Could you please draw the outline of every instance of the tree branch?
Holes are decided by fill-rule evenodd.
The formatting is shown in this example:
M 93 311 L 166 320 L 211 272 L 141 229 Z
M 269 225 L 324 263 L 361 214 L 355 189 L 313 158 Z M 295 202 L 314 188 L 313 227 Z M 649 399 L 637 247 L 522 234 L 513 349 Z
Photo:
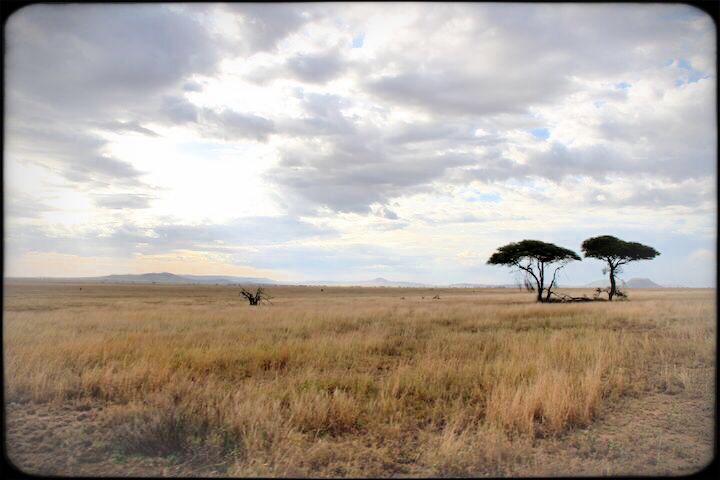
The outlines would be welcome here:
M 551 289 L 556 285 L 556 276 L 558 271 L 565 267 L 565 264 L 563 264 L 559 266 L 554 270 L 552 279 L 547 289 L 547 294 L 546 299 L 549 300 L 550 298 L 551 293 Z

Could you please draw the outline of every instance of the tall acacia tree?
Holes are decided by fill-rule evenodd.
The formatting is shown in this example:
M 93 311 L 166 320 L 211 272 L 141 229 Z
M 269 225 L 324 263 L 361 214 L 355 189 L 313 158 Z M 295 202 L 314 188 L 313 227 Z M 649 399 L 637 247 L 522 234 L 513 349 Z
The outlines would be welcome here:
M 622 266 L 633 261 L 652 259 L 661 254 L 652 247 L 640 243 L 624 241 L 613 236 L 607 235 L 587 239 L 582 243 L 581 250 L 586 258 L 594 258 L 602 260 L 606 262 L 608 266 L 603 269 L 603 273 L 609 273 L 610 283 L 609 300 L 610 302 L 617 293 L 616 282 L 616 275 L 622 272 Z
M 537 302 L 547 302 L 550 298 L 552 289 L 556 284 L 556 273 L 565 266 L 568 262 L 581 259 L 576 253 L 571 250 L 549 243 L 536 240 L 524 240 L 519 242 L 511 243 L 501 247 L 490 257 L 487 263 L 493 265 L 504 265 L 518 268 L 523 271 L 533 279 L 537 290 Z M 545 289 L 546 269 L 549 264 L 559 264 L 552 273 L 552 278 L 549 285 Z M 545 298 L 542 297 L 545 290 L 547 290 Z

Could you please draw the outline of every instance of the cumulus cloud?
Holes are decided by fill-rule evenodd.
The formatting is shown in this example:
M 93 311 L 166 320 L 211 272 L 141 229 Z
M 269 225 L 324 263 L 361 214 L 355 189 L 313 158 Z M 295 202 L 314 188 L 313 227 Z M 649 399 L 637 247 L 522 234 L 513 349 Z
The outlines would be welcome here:
M 250 54 L 261 51 L 274 50 L 279 42 L 292 33 L 296 31 L 311 20 L 317 7 L 304 4 L 275 5 L 271 4 L 226 4 L 222 6 L 229 12 L 234 15 L 240 32 L 239 39 L 245 50 L 246 54 Z
M 343 225 L 343 218 L 354 217 L 378 238 L 419 235 L 417 230 L 450 223 L 469 228 L 494 228 L 493 221 L 525 227 L 531 222 L 522 212 L 542 201 L 549 213 L 544 225 L 558 221 L 569 225 L 600 212 L 628 212 L 630 206 L 642 207 L 644 218 L 625 218 L 625 223 L 667 221 L 668 212 L 683 211 L 678 228 L 706 232 L 710 225 L 704 216 L 715 207 L 716 115 L 715 27 L 710 17 L 685 5 L 580 5 L 444 4 L 336 5 L 298 4 L 139 5 L 34 5 L 20 10 L 8 21 L 6 67 L 6 155 L 15 189 L 28 194 L 14 199 L 8 212 L 25 229 L 14 235 L 30 247 L 93 252 L 166 252 L 175 249 L 228 249 L 228 245 L 279 248 L 287 265 L 303 248 L 282 244 L 351 231 L 355 224 L 332 231 L 314 224 Z M 81 230 L 55 231 L 41 220 L 54 195 L 73 200 L 63 204 L 74 213 L 57 217 L 66 221 L 82 212 L 103 217 Z M 467 198 L 454 191 L 497 191 L 496 208 L 471 209 Z M 252 202 L 277 216 L 225 221 Z M 233 191 L 226 182 L 198 176 L 210 172 L 243 179 Z M 354 265 L 384 264 L 380 253 Z M 166 217 L 185 218 L 193 209 L 193 220 L 169 223 Z M 361 258 L 361 247 L 341 251 Z M 220 151 L 207 146 L 214 141 L 224 142 Z M 163 190 L 155 193 L 149 183 L 163 184 Z M 439 205 L 430 218 L 426 204 Z
M 168 8 L 149 5 L 32 5 L 19 10 L 10 19 L 7 26 L 7 85 L 10 90 L 65 111 L 83 113 L 90 111 L 115 109 L 125 105 L 141 105 L 146 103 L 149 95 L 162 93 L 175 86 L 192 74 L 213 72 L 219 59 L 219 53 L 203 26 L 192 18 Z
M 386 154 L 378 145 L 374 145 L 369 139 L 356 138 L 343 138 L 336 142 L 328 143 L 326 152 L 319 152 L 309 145 L 302 149 L 285 153 L 278 165 L 268 172 L 267 178 L 281 187 L 285 196 L 294 200 L 287 207 L 303 208 L 322 207 L 341 212 L 368 213 L 373 203 L 384 205 L 393 198 L 404 193 L 422 191 L 449 169 L 470 163 L 474 160 L 460 155 L 438 155 L 415 153 L 393 156 Z
M 246 138 L 261 141 L 267 140 L 267 136 L 275 130 L 272 120 L 250 113 L 241 113 L 228 108 L 217 110 L 205 107 L 198 107 L 183 96 L 164 96 L 160 113 L 170 125 L 181 125 L 194 127 L 206 136 L 233 140 Z
M 154 137 L 156 133 L 142 124 L 163 115 L 176 122 L 194 120 L 192 109 L 172 95 L 185 79 L 194 74 L 212 74 L 219 60 L 219 51 L 202 25 L 192 18 L 164 6 L 140 5 L 33 5 L 21 9 L 11 16 L 7 25 L 6 98 L 11 154 L 29 159 L 64 177 L 71 185 L 100 188 L 116 182 L 140 186 L 142 172 L 133 165 L 106 152 L 107 141 L 92 131 L 97 129 L 117 133 L 134 132 Z

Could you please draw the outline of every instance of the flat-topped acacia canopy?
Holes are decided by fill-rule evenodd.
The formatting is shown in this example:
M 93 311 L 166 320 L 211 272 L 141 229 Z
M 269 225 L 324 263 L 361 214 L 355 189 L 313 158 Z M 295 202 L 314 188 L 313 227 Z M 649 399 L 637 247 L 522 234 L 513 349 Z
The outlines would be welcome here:
M 498 248 L 496 252 L 491 256 L 487 263 L 499 265 L 515 265 L 524 259 L 533 259 L 543 263 L 551 263 L 568 260 L 582 260 L 574 251 L 550 243 L 537 240 L 523 240 L 521 241 L 508 244 Z
M 590 257 L 607 260 L 634 261 L 638 260 L 651 259 L 661 254 L 652 247 L 636 242 L 629 242 L 610 235 L 605 235 L 587 239 L 582 244 L 581 249 L 586 257 Z
M 549 301 L 552 289 L 555 284 L 557 272 L 569 261 L 582 259 L 573 251 L 550 243 L 537 240 L 524 240 L 499 247 L 487 262 L 488 264 L 514 266 L 524 271 L 534 279 L 537 289 L 537 302 Z M 547 288 L 547 294 L 544 300 L 542 294 L 545 289 L 545 265 L 553 263 L 562 263 L 554 271 L 550 283 Z
M 652 247 L 636 242 L 629 242 L 610 235 L 604 235 L 587 239 L 581 244 L 581 249 L 585 257 L 600 259 L 606 261 L 608 266 L 602 273 L 609 273 L 610 285 L 610 289 L 608 293 L 609 299 L 611 302 L 617 291 L 615 278 L 617 274 L 622 272 L 621 266 L 633 261 L 652 259 L 661 254 Z

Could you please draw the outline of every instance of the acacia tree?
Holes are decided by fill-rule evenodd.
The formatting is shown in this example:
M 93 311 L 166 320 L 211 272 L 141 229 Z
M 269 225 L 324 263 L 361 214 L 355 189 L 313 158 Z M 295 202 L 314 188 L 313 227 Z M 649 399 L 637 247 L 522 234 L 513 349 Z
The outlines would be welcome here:
M 582 243 L 581 250 L 586 258 L 593 258 L 604 260 L 608 265 L 603 269 L 603 273 L 609 273 L 610 283 L 609 300 L 610 302 L 617 293 L 616 282 L 616 275 L 622 272 L 622 266 L 633 261 L 652 259 L 661 254 L 652 247 L 635 242 L 624 241 L 613 236 L 607 235 L 587 239 Z
M 568 262 L 581 259 L 575 252 L 553 244 L 536 240 L 524 240 L 519 242 L 511 243 L 501 247 L 488 259 L 487 264 L 509 266 L 518 268 L 526 273 L 529 277 L 533 279 L 537 290 L 537 302 L 547 302 L 550 298 L 552 289 L 556 284 L 556 276 L 558 271 L 563 268 Z M 551 264 L 559 264 L 552 273 L 552 277 L 547 289 L 545 287 L 546 271 L 546 267 Z M 545 290 L 547 290 L 546 298 L 542 298 Z

